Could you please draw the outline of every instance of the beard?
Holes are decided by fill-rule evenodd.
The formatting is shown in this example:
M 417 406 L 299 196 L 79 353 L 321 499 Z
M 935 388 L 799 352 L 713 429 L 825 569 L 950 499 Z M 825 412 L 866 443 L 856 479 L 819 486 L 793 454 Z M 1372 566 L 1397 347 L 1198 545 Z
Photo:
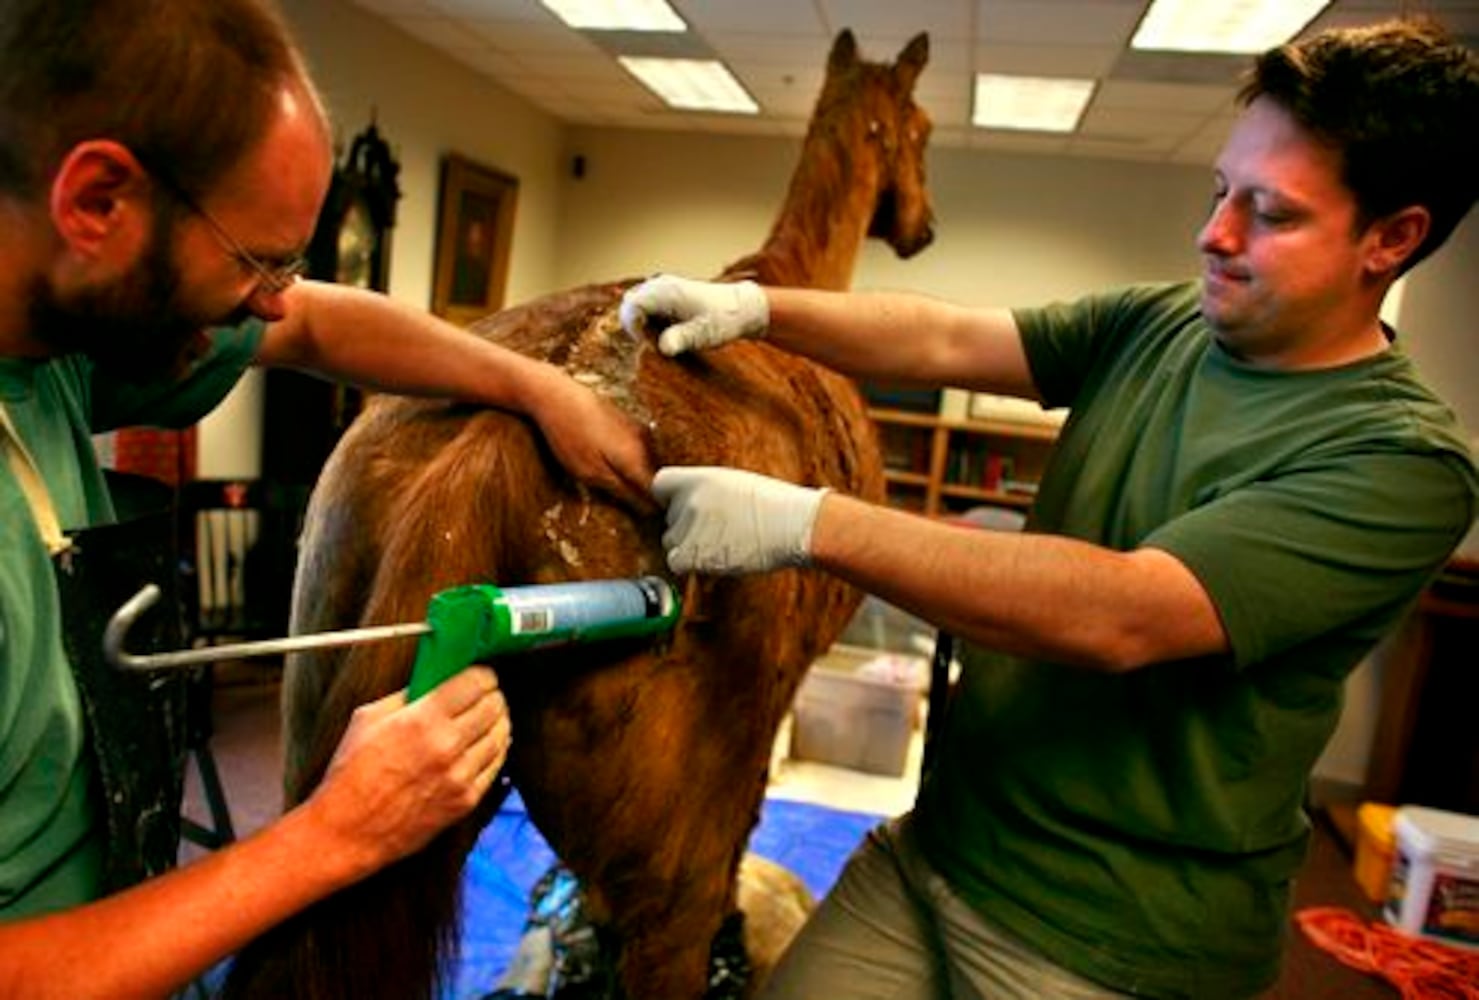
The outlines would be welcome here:
M 124 380 L 141 383 L 180 379 L 210 347 L 204 327 L 229 320 L 230 316 L 208 321 L 188 311 L 179 302 L 180 276 L 170 257 L 172 222 L 161 218 L 141 259 L 127 274 L 108 286 L 85 289 L 63 301 L 39 278 L 30 298 L 29 316 L 32 333 L 59 353 L 83 353 L 103 370 Z

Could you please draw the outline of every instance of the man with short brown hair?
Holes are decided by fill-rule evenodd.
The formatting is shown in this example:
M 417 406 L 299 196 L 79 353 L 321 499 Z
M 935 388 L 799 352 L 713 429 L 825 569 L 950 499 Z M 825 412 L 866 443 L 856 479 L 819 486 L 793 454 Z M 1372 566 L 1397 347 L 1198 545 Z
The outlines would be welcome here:
M 513 354 L 377 294 L 297 279 L 333 169 L 330 132 L 319 100 L 277 12 L 264 0 L 0 0 L 0 695 L 0 996 L 165 996 L 283 918 L 415 850 L 474 807 L 489 787 L 510 743 L 506 708 L 491 670 L 470 667 L 412 705 L 399 694 L 358 710 L 322 783 L 310 799 L 258 834 L 173 873 L 173 838 L 150 835 L 162 812 L 178 808 L 178 774 L 167 760 L 129 758 L 113 739 L 123 725 L 171 724 L 95 694 L 100 646 L 77 610 L 105 562 L 110 574 L 130 571 L 128 525 L 112 525 L 114 508 L 91 446 L 91 433 L 132 422 L 185 427 L 211 409 L 251 363 L 292 366 L 391 391 L 449 396 L 529 413 L 573 475 L 640 503 L 651 477 L 638 426 L 555 368 Z
M 1277 978 L 1291 881 L 1304 856 L 1309 824 L 1301 808 L 1308 774 L 1338 720 L 1344 678 L 1416 598 L 1474 523 L 1479 476 L 1455 416 L 1424 384 L 1378 311 L 1396 277 L 1442 242 L 1475 201 L 1479 59 L 1431 25 L 1399 22 L 1296 40 L 1258 60 L 1241 115 L 1215 164 L 1213 209 L 1197 240 L 1204 264 L 1201 282 L 1136 286 L 1036 309 L 964 308 L 909 294 L 838 294 L 655 278 L 627 294 L 622 317 L 634 329 L 649 315 L 671 320 L 659 343 L 668 354 L 758 335 L 860 376 L 1016 395 L 1070 410 L 1024 534 L 975 531 L 728 468 L 662 468 L 653 489 L 669 507 L 665 544 L 673 570 L 736 573 L 807 564 L 832 572 L 968 640 L 938 753 L 912 813 L 872 831 L 766 986 L 770 997 L 1212 998 L 1253 996 Z

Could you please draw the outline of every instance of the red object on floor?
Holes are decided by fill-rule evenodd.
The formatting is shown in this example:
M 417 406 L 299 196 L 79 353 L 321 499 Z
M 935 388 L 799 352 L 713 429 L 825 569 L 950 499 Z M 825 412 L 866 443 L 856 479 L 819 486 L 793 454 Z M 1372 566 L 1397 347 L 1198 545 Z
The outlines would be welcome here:
M 196 477 L 196 427 L 192 426 L 181 431 L 140 428 L 119 429 L 114 436 L 114 454 L 113 467 L 119 471 L 146 475 L 174 486 Z
M 1295 922 L 1313 945 L 1352 968 L 1384 978 L 1400 991 L 1403 1000 L 1479 1000 L 1479 952 L 1471 952 L 1427 939 L 1406 935 L 1383 923 L 1369 923 L 1350 911 L 1335 906 L 1302 909 L 1295 914 Z

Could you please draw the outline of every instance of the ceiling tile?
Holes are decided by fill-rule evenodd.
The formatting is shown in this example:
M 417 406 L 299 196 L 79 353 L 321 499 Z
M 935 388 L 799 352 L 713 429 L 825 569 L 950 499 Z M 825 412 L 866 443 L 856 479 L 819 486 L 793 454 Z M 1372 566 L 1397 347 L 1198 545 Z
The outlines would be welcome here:
M 514 54 L 531 53 L 580 55 L 594 59 L 610 59 L 608 55 L 590 42 L 583 34 L 555 22 L 477 19 L 463 22 L 468 30 L 478 35 L 498 49 Z
M 929 115 L 938 132 L 942 127 L 969 126 L 972 104 L 971 95 L 968 93 L 957 97 L 921 97 L 918 102 Z
M 815 79 L 799 80 L 789 83 L 759 79 L 751 73 L 736 70 L 736 74 L 767 115 L 777 115 L 789 118 L 808 118 L 812 113 L 821 85 L 821 75 L 817 74 Z
M 700 0 L 669 0 L 673 7 L 693 29 L 702 34 L 721 32 L 803 34 L 824 36 L 830 33 L 819 15 L 816 6 L 808 0 Z
M 460 50 L 458 56 L 470 67 L 501 80 L 513 78 L 534 76 L 525 65 L 512 55 L 489 47 L 475 50 Z
M 1252 61 L 1249 56 L 1136 50 L 1125 49 L 1118 57 L 1111 75 L 1117 79 L 1196 84 L 1235 86 Z
M 1077 134 L 1098 138 L 1120 138 L 1143 139 L 1170 137 L 1179 139 L 1199 129 L 1208 119 L 1209 115 L 1197 113 L 1104 108 L 1095 101 L 1089 107 L 1081 120 Z
M 833 40 L 824 33 L 791 35 L 772 33 L 728 32 L 710 37 L 709 44 L 722 58 L 802 68 L 810 71 L 823 72 Z
M 932 75 L 969 73 L 974 62 L 974 47 L 966 40 L 940 40 L 931 35 L 929 39 L 928 57 L 922 80 Z M 871 40 L 863 49 L 863 57 L 876 60 L 896 61 L 910 41 L 912 36 L 882 37 Z
M 535 74 L 558 79 L 565 83 L 573 85 L 594 82 L 616 85 L 631 79 L 620 64 L 609 58 L 594 59 L 557 53 L 527 52 L 517 56 L 519 62 Z
M 974 0 L 933 0 L 906 2 L 895 0 L 816 0 L 825 13 L 834 32 L 846 28 L 852 28 L 860 37 L 886 37 L 906 40 L 921 31 L 928 32 L 933 40 L 966 42 L 971 38 Z
M 377 14 L 386 15 L 401 15 L 434 16 L 442 12 L 430 6 L 429 0 L 353 0 L 357 5 Z
M 415 0 L 420 3 L 437 9 L 445 16 L 475 20 L 485 19 L 497 20 L 526 21 L 553 24 L 562 24 L 554 14 L 535 0 Z M 360 2 L 385 2 L 385 0 L 360 0 Z
M 935 144 L 1068 155 L 1211 163 L 1231 124 L 1237 80 L 1249 57 L 1127 51 L 1125 47 L 1148 0 L 670 0 L 692 31 L 665 37 L 576 31 L 559 22 L 538 0 L 354 0 L 361 8 L 455 58 L 564 121 L 717 133 L 799 135 L 810 116 L 836 30 L 852 28 L 865 59 L 892 60 L 914 34 L 926 30 L 931 35 L 931 58 L 916 87 L 916 97 L 936 123 Z M 974 74 L 979 72 L 1094 79 L 1100 82 L 1079 138 L 967 128 Z M 668 110 L 618 66 L 614 55 L 642 48 L 722 58 L 762 106 L 759 116 L 688 115 Z M 1401 6 L 1400 0 L 1335 0 L 1318 24 L 1360 24 L 1387 17 Z M 1422 0 L 1421 7 L 1459 31 L 1479 34 L 1479 0 Z
M 1102 108 L 1119 108 L 1132 110 L 1216 113 L 1232 108 L 1236 89 L 1228 86 L 1125 81 L 1111 79 L 1101 82 L 1095 96 L 1095 105 Z
M 1009 45 L 988 44 L 976 47 L 974 66 L 975 71 L 1019 75 L 1097 79 L 1106 77 L 1112 70 L 1122 49 L 1115 46 L 1087 46 Z
M 1000 2 L 980 0 L 977 41 L 990 44 L 1013 43 L 1064 45 L 1124 45 L 1140 20 L 1140 4 L 1084 3 Z
M 470 32 L 460 23 L 452 19 L 440 17 L 398 17 L 394 23 L 402 30 L 422 41 L 444 50 L 453 51 L 486 47 L 488 43 L 480 36 Z
M 1059 154 L 1066 152 L 1068 147 L 1068 140 L 1064 137 L 1039 133 L 1014 132 L 977 129 L 974 134 L 970 144 L 972 148 L 1008 152 L 1036 154 L 1040 155 Z
M 1214 163 L 1221 150 L 1236 119 L 1234 115 L 1225 115 L 1212 118 L 1194 131 L 1190 132 L 1175 151 L 1176 159 L 1181 162 L 1195 162 L 1210 166 Z
M 656 112 L 664 110 L 667 106 L 654 94 L 624 70 L 619 70 L 616 77 L 561 78 L 560 83 L 565 94 L 581 105 L 590 105 L 614 112 L 623 103 L 642 112 Z

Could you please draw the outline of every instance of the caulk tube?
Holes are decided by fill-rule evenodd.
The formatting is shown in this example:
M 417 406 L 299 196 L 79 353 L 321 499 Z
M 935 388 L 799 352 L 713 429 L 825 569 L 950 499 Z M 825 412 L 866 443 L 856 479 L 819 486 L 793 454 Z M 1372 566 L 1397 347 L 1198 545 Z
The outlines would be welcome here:
M 570 643 L 643 636 L 671 629 L 681 612 L 681 603 L 674 588 L 661 577 L 636 578 L 501 588 L 484 584 L 452 588 L 434 595 L 428 607 L 427 620 L 432 630 L 420 639 L 408 691 L 408 700 L 415 700 L 458 671 L 487 657 Z
M 496 607 L 500 652 L 518 652 L 551 645 L 647 635 L 671 628 L 677 619 L 680 606 L 679 597 L 667 581 L 658 577 L 636 578 L 503 588 Z

